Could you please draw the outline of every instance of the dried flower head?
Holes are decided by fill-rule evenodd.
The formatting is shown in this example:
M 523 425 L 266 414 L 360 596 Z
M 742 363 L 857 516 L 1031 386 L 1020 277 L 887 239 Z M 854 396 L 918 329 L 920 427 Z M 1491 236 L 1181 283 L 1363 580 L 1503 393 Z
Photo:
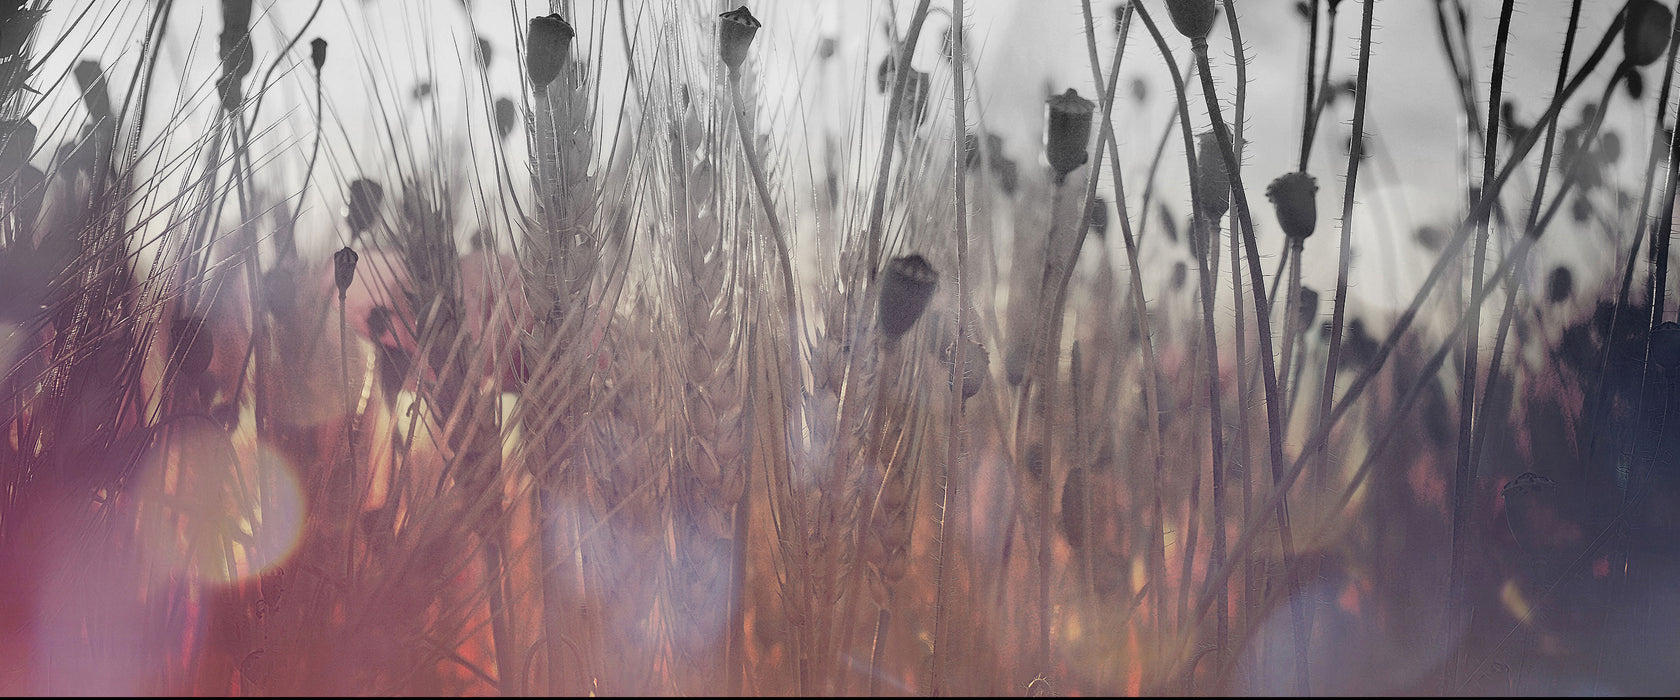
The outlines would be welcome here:
M 1198 135 L 1198 150 L 1196 180 L 1198 191 L 1197 213 L 1209 221 L 1218 221 L 1229 211 L 1231 183 L 1222 151 L 1219 146 L 1217 136 L 1211 131 L 1205 131 Z
M 527 74 L 535 89 L 544 88 L 559 76 L 562 69 L 569 60 L 571 43 L 576 34 L 573 27 L 557 13 L 533 18 L 529 21 L 526 50 Z
M 1166 6 L 1173 23 L 1179 32 L 1193 41 L 1204 41 L 1211 31 L 1217 15 L 1217 6 L 1215 0 L 1166 0 Z
M 377 222 L 384 194 L 382 186 L 376 182 L 365 178 L 359 178 L 350 183 L 347 205 L 346 222 L 353 235 L 359 235 L 369 229 Z
M 1626 22 L 1623 28 L 1623 39 L 1624 59 L 1630 66 L 1647 66 L 1659 59 L 1667 48 L 1674 18 L 1671 9 L 1656 0 L 1630 0 L 1626 10 Z
M 879 319 L 882 332 L 890 342 L 895 342 L 907 332 L 921 316 L 938 284 L 938 274 L 921 255 L 910 255 L 891 259 L 882 271 L 879 301 Z
M 499 138 L 506 139 L 512 132 L 516 124 L 518 117 L 517 105 L 508 97 L 501 97 L 494 102 L 494 110 L 496 127 Z
M 1318 316 L 1320 300 L 1321 300 L 1319 292 L 1303 285 L 1299 290 L 1300 295 L 1297 302 L 1297 325 L 1296 332 L 1303 334 L 1310 330 Z
M 964 365 L 962 395 L 965 400 L 978 394 L 983 387 L 985 379 L 989 372 L 989 354 L 984 345 L 965 334 L 962 341 L 964 356 Z M 955 351 L 956 345 L 951 343 L 943 349 L 942 354 L 945 361 L 952 363 L 948 379 L 954 376 Z
M 1315 178 L 1303 172 L 1291 172 L 1278 177 L 1268 187 L 1266 193 L 1274 207 L 1277 218 L 1286 235 L 1295 240 L 1303 240 L 1312 235 L 1316 227 L 1316 199 L 1317 187 Z
M 762 25 L 750 12 L 746 6 L 742 5 L 735 9 L 720 14 L 719 31 L 719 50 L 721 58 L 731 72 L 737 71 L 744 62 L 757 31 Z
M 317 72 L 321 71 L 324 66 L 327 56 L 327 51 L 328 43 L 324 38 L 316 37 L 310 41 L 311 51 L 311 61 L 312 65 Z
M 358 253 L 347 245 L 334 254 L 334 276 L 335 284 L 342 298 L 354 280 L 355 272 L 359 258 Z
M 1095 103 L 1080 96 L 1075 89 L 1070 88 L 1065 92 L 1047 100 L 1046 156 L 1060 183 L 1070 172 L 1087 162 L 1089 142 L 1095 107 Z
M 1573 295 L 1574 288 L 1573 275 L 1569 267 L 1559 265 L 1548 274 L 1546 286 L 1546 296 L 1549 303 L 1557 304 L 1569 300 Z

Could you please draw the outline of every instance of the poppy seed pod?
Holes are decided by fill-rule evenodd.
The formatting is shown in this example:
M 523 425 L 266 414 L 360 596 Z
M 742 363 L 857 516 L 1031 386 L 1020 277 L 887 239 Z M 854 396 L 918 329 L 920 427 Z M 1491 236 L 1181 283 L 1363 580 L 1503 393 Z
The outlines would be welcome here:
M 907 332 L 921 316 L 937 286 L 938 274 L 921 255 L 911 255 L 892 259 L 882 272 L 879 302 L 879 318 L 881 329 L 890 342 L 895 342 Z
M 196 377 L 204 373 L 212 361 L 214 345 L 212 332 L 199 318 L 183 318 L 175 321 L 172 327 L 171 332 L 174 360 L 179 363 L 179 370 L 184 377 Z
M 1624 60 L 1628 65 L 1639 66 L 1649 65 L 1659 59 L 1667 48 L 1673 23 L 1673 13 L 1667 6 L 1656 0 L 1632 0 L 1627 6 L 1623 37 Z
M 1303 285 L 1299 291 L 1300 295 L 1297 302 L 1296 333 L 1303 334 L 1310 331 L 1318 315 L 1320 300 L 1319 292 Z
M 1651 361 L 1671 371 L 1680 366 L 1680 325 L 1672 321 L 1668 321 L 1661 324 L 1651 332 L 1649 342 L 1649 357 Z
M 384 194 L 382 186 L 370 179 L 360 178 L 350 183 L 347 207 L 346 222 L 354 235 L 359 235 L 373 226 L 377 221 Z
M 557 13 L 533 18 L 529 21 L 526 50 L 527 74 L 535 89 L 545 87 L 559 76 L 562 69 L 570 57 L 570 46 L 575 34 L 573 27 Z
M 315 70 L 318 72 L 323 69 L 327 56 L 327 50 L 328 44 L 325 39 L 318 37 L 310 41 L 311 49 L 311 62 Z
M 1266 195 L 1273 205 L 1279 223 L 1288 237 L 1294 240 L 1303 240 L 1312 235 L 1316 227 L 1316 196 L 1317 188 L 1315 178 L 1303 172 L 1291 172 L 1278 177 L 1267 187 Z
M 1088 158 L 1087 146 L 1090 139 L 1095 103 L 1082 97 L 1070 87 L 1065 93 L 1049 98 L 1047 104 L 1046 157 L 1057 176 L 1057 182 L 1061 182 L 1067 174 L 1087 162 Z
M 762 25 L 750 12 L 746 6 L 742 5 L 736 9 L 720 14 L 719 31 L 719 50 L 721 58 L 731 72 L 738 70 L 745 60 L 749 49 L 757 31 Z
M 971 398 L 979 393 L 989 372 L 989 354 L 984 345 L 973 339 L 965 336 L 962 341 L 964 356 L 964 364 L 962 394 L 964 400 Z M 953 363 L 948 379 L 954 376 L 955 370 L 954 366 L 955 358 L 953 354 L 956 345 L 952 344 L 944 349 L 944 359 Z
M 1569 268 L 1564 266 L 1558 266 L 1548 274 L 1546 286 L 1546 295 L 1548 303 L 1557 304 L 1567 301 L 1573 294 L 1573 275 Z
M 1172 21 L 1179 32 L 1193 41 L 1204 41 L 1211 31 L 1217 14 L 1216 0 L 1164 0 Z
M 1229 210 L 1231 184 L 1225 161 L 1216 136 L 1211 130 L 1198 135 L 1198 148 L 1196 184 L 1199 191 L 1198 214 L 1210 221 L 1219 221 Z
M 518 116 L 517 107 L 513 101 L 505 96 L 496 100 L 494 104 L 494 110 L 496 127 L 499 138 L 505 139 L 513 132 Z
M 346 246 L 334 254 L 334 276 L 335 284 L 342 299 L 354 279 L 356 267 L 360 256 L 350 247 Z

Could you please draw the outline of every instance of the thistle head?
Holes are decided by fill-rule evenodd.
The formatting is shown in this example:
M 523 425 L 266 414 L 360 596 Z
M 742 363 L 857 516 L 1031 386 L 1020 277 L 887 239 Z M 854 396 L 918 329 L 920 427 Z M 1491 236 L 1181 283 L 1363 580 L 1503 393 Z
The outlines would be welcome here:
M 1268 187 L 1266 193 L 1274 207 L 1277 218 L 1286 235 L 1294 241 L 1301 241 L 1312 235 L 1316 226 L 1316 197 L 1317 187 L 1315 178 L 1303 172 L 1291 172 L 1278 177 Z
M 743 4 L 736 9 L 719 14 L 719 52 L 724 63 L 732 73 L 738 70 L 744 62 L 757 31 L 762 25 Z
M 526 47 L 527 75 L 536 90 L 543 88 L 556 79 L 569 59 L 571 43 L 576 34 L 573 27 L 557 13 L 533 18 L 529 21 Z
M 890 343 L 894 343 L 908 331 L 922 315 L 938 284 L 938 274 L 921 255 L 910 255 L 891 259 L 882 271 L 879 301 L 879 320 L 882 331 Z
M 1075 89 L 1070 88 L 1064 93 L 1050 98 L 1047 102 L 1046 155 L 1059 183 L 1070 172 L 1087 162 L 1089 141 L 1096 104 L 1080 96 Z

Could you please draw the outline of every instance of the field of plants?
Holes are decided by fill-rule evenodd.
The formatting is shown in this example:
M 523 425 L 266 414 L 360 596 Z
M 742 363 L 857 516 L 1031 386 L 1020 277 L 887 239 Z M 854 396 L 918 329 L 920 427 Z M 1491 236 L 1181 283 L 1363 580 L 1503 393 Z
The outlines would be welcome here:
M 547 0 L 0 0 L 0 695 L 1023 695 L 1672 694 L 1680 692 L 1680 325 L 1669 285 L 1680 152 L 1674 139 L 1676 28 L 1671 0 L 879 0 Z

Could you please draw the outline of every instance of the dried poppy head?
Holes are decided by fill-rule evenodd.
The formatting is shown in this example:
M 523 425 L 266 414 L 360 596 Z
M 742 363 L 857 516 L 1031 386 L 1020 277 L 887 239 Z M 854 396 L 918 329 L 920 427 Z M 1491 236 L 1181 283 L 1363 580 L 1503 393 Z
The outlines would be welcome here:
M 1217 15 L 1217 8 L 1215 0 L 1166 0 L 1166 5 L 1173 24 L 1181 34 L 1193 41 L 1204 41 L 1211 31 Z
M 894 343 L 908 331 L 921 316 L 938 285 L 938 274 L 920 254 L 891 259 L 882 272 L 879 302 L 879 318 L 881 329 L 890 343 Z
M 1277 218 L 1286 235 L 1293 240 L 1304 240 L 1314 232 L 1316 225 L 1316 179 L 1303 172 L 1291 172 L 1277 178 L 1268 187 L 1266 193 L 1269 200 L 1273 203 Z
M 526 54 L 528 77 L 536 89 L 544 88 L 559 76 L 562 69 L 570 57 L 570 46 L 575 34 L 573 27 L 557 13 L 533 18 L 528 23 Z
M 965 335 L 962 340 L 964 360 L 962 395 L 965 400 L 978 394 L 983 387 L 985 378 L 989 373 L 989 354 L 984 345 Z M 944 348 L 943 353 L 945 361 L 953 363 L 949 374 L 954 377 L 954 358 L 955 343 Z
M 496 127 L 499 138 L 505 140 L 512 132 L 516 124 L 518 116 L 517 107 L 513 101 L 505 96 L 496 100 L 494 104 L 494 110 Z
M 719 31 L 719 50 L 722 60 L 732 73 L 738 70 L 744 62 L 757 31 L 762 25 L 750 12 L 746 6 L 742 5 L 736 9 L 720 14 Z
M 1300 294 L 1297 304 L 1296 333 L 1303 334 L 1312 329 L 1313 321 L 1317 318 L 1320 301 L 1319 292 L 1303 285 L 1300 289 Z
M 311 51 L 311 62 L 314 69 L 318 72 L 322 70 L 326 61 L 328 43 L 324 38 L 316 37 L 310 41 Z
M 1231 184 L 1224 157 L 1216 135 L 1211 131 L 1206 131 L 1198 135 L 1198 148 L 1196 182 L 1199 198 L 1197 202 L 1199 215 L 1210 221 L 1219 221 L 1229 210 Z
M 369 229 L 377 222 L 384 194 L 382 186 L 376 182 L 365 178 L 358 178 L 350 183 L 347 205 L 346 222 L 353 235 L 359 235 Z
M 1667 6 L 1656 0 L 1631 0 L 1626 9 L 1626 22 L 1623 28 L 1624 61 L 1631 66 L 1646 66 L 1659 59 L 1668 46 L 1673 20 L 1673 13 Z
M 1557 304 L 1568 300 L 1573 294 L 1573 275 L 1569 268 L 1564 266 L 1557 266 L 1548 275 L 1546 287 L 1546 295 L 1549 303 Z
M 1088 161 L 1087 147 L 1090 139 L 1095 103 L 1082 97 L 1071 87 L 1066 92 L 1051 98 L 1047 101 L 1046 156 L 1057 177 L 1057 183 L 1061 182 L 1067 174 Z
M 342 299 L 354 279 L 356 267 L 360 256 L 350 247 L 346 246 L 334 254 L 334 281 Z

